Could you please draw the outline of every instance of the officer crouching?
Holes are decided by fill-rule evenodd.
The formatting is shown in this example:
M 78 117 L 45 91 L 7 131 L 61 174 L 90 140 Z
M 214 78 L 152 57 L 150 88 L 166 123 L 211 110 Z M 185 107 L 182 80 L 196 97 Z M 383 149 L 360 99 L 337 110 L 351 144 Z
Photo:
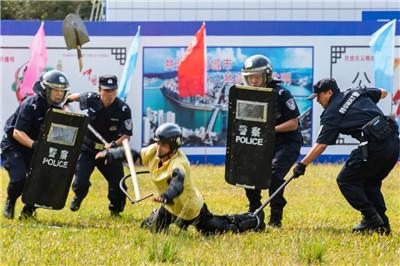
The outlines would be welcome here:
M 13 219 L 15 206 L 16 201 L 22 194 L 32 158 L 33 151 L 37 145 L 37 141 L 44 121 L 44 117 L 47 111 L 52 108 L 62 109 L 64 105 L 69 88 L 69 81 L 64 73 L 56 70 L 52 70 L 45 73 L 41 76 L 40 80 L 35 83 L 33 89 L 36 94 L 28 97 L 22 102 L 14 113 L 6 122 L 4 129 L 5 133 L 1 142 L 2 158 L 3 164 L 9 175 L 10 179 L 7 189 L 7 198 L 3 214 L 5 218 Z M 34 216 L 36 207 L 25 204 L 22 210 L 19 219 L 25 219 Z
M 339 134 L 349 135 L 361 142 L 360 146 L 351 152 L 350 156 L 337 177 L 337 182 L 341 192 L 350 205 L 361 213 L 363 217 L 360 223 L 353 227 L 353 232 L 375 232 L 389 234 L 391 230 L 388 218 L 385 213 L 386 209 L 384 197 L 381 191 L 382 180 L 388 175 L 395 165 L 399 156 L 398 124 L 392 119 L 385 116 L 376 104 L 382 98 L 386 97 L 387 93 L 384 89 L 366 88 L 349 89 L 341 93 L 334 79 L 321 79 L 314 87 L 314 93 L 308 98 L 312 99 L 316 97 L 319 104 L 325 109 L 321 115 L 321 129 L 315 144 L 305 157 L 294 169 L 294 175 L 298 177 L 304 174 L 306 167 L 324 151 L 328 145 L 334 145 Z
M 100 151 L 122 145 L 122 141 L 129 138 L 132 134 L 132 128 L 131 111 L 128 105 L 117 97 L 117 79 L 115 75 L 99 76 L 99 88 L 98 92 L 75 93 L 68 96 L 68 101 L 79 101 L 81 110 L 87 109 L 91 125 L 109 144 L 105 145 L 89 130 L 86 136 L 77 164 L 74 181 L 72 187 L 75 194 L 70 206 L 71 211 L 75 211 L 79 210 L 83 200 L 87 195 L 91 184 L 89 179 L 96 166 L 108 182 L 108 198 L 110 202 L 109 209 L 112 215 L 117 215 L 124 210 L 126 200 L 125 196 L 119 187 L 119 181 L 124 175 L 122 162 L 117 161 L 107 164 L 95 160 L 95 155 Z

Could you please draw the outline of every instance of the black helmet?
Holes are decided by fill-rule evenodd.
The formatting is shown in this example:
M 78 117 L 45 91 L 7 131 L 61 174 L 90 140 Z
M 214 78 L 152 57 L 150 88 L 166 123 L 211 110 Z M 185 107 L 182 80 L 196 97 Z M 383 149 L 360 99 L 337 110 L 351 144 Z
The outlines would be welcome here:
M 169 144 L 171 150 L 175 150 L 179 148 L 182 144 L 182 134 L 181 130 L 179 126 L 173 123 L 165 123 L 158 127 L 155 133 L 155 140 L 158 141 Z
M 250 57 L 245 61 L 244 66 L 241 71 L 245 85 L 249 85 L 248 77 L 254 74 L 263 74 L 264 76 L 264 80 L 262 86 L 266 86 L 272 79 L 272 66 L 271 62 L 266 56 L 260 55 L 254 55 Z
M 62 106 L 65 102 L 69 89 L 69 83 L 68 79 L 64 73 L 60 71 L 56 70 L 52 70 L 43 74 L 40 79 L 40 84 L 42 88 L 43 92 L 42 96 L 45 96 L 49 104 L 52 105 L 59 107 Z M 56 102 L 52 101 L 50 97 L 51 95 L 51 91 L 52 89 L 56 89 L 64 91 L 64 95 L 62 99 Z

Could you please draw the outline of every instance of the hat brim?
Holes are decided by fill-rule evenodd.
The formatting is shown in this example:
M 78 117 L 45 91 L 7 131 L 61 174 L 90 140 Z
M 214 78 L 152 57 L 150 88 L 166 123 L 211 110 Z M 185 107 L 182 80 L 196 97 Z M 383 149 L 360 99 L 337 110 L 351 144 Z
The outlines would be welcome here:
M 307 99 L 312 100 L 318 96 L 318 94 L 317 93 L 313 93 L 307 97 Z
M 117 86 L 110 86 L 100 85 L 100 88 L 103 89 L 107 90 L 116 89 L 119 87 Z

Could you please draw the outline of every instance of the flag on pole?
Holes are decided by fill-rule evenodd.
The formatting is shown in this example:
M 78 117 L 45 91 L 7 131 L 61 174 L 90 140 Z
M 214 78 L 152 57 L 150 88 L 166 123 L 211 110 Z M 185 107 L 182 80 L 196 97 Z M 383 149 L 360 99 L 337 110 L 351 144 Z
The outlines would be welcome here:
M 393 93 L 393 74 L 394 64 L 395 34 L 396 18 L 384 25 L 372 35 L 370 45 L 374 58 L 374 67 L 375 87 L 380 88 L 386 89 L 389 93 Z
M 120 82 L 118 89 L 118 94 L 117 94 L 120 99 L 126 100 L 128 92 L 129 92 L 130 88 L 130 81 L 133 73 L 136 67 L 136 66 L 139 50 L 140 30 L 141 26 L 139 25 L 135 36 L 130 47 L 129 53 L 126 61 L 125 64 Z
M 206 78 L 206 44 L 205 40 L 206 34 L 206 29 L 204 21 L 200 28 L 186 50 L 184 55 L 178 66 L 178 85 L 179 97 L 198 96 L 203 96 L 205 92 Z
M 45 39 L 44 22 L 42 22 L 32 42 L 30 47 L 31 51 L 31 57 L 27 65 L 26 71 L 23 75 L 23 80 L 21 86 L 17 91 L 17 97 L 18 101 L 22 101 L 26 97 L 34 94 L 32 87 L 33 87 L 34 83 L 38 80 L 39 76 L 47 64 L 47 53 Z
M 395 60 L 394 73 L 394 89 L 392 101 L 396 111 L 395 110 L 394 116 L 399 124 L 400 126 L 400 58 L 396 58 Z

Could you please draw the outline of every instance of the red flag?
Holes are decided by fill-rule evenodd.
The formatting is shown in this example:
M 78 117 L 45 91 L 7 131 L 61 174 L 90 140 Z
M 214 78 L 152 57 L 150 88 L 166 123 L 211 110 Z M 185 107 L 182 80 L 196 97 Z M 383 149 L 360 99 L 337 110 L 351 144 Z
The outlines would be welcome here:
M 179 97 L 198 96 L 203 96 L 205 92 L 206 70 L 206 46 L 205 42 L 206 30 L 204 21 L 201 27 L 196 34 L 189 45 L 183 57 L 178 66 L 178 85 Z
M 395 113 L 395 117 L 400 117 L 400 104 L 398 104 L 397 107 L 397 109 Z
M 398 103 L 396 102 L 400 101 L 400 89 L 398 89 L 394 95 L 392 101 L 393 99 L 393 103 Z

